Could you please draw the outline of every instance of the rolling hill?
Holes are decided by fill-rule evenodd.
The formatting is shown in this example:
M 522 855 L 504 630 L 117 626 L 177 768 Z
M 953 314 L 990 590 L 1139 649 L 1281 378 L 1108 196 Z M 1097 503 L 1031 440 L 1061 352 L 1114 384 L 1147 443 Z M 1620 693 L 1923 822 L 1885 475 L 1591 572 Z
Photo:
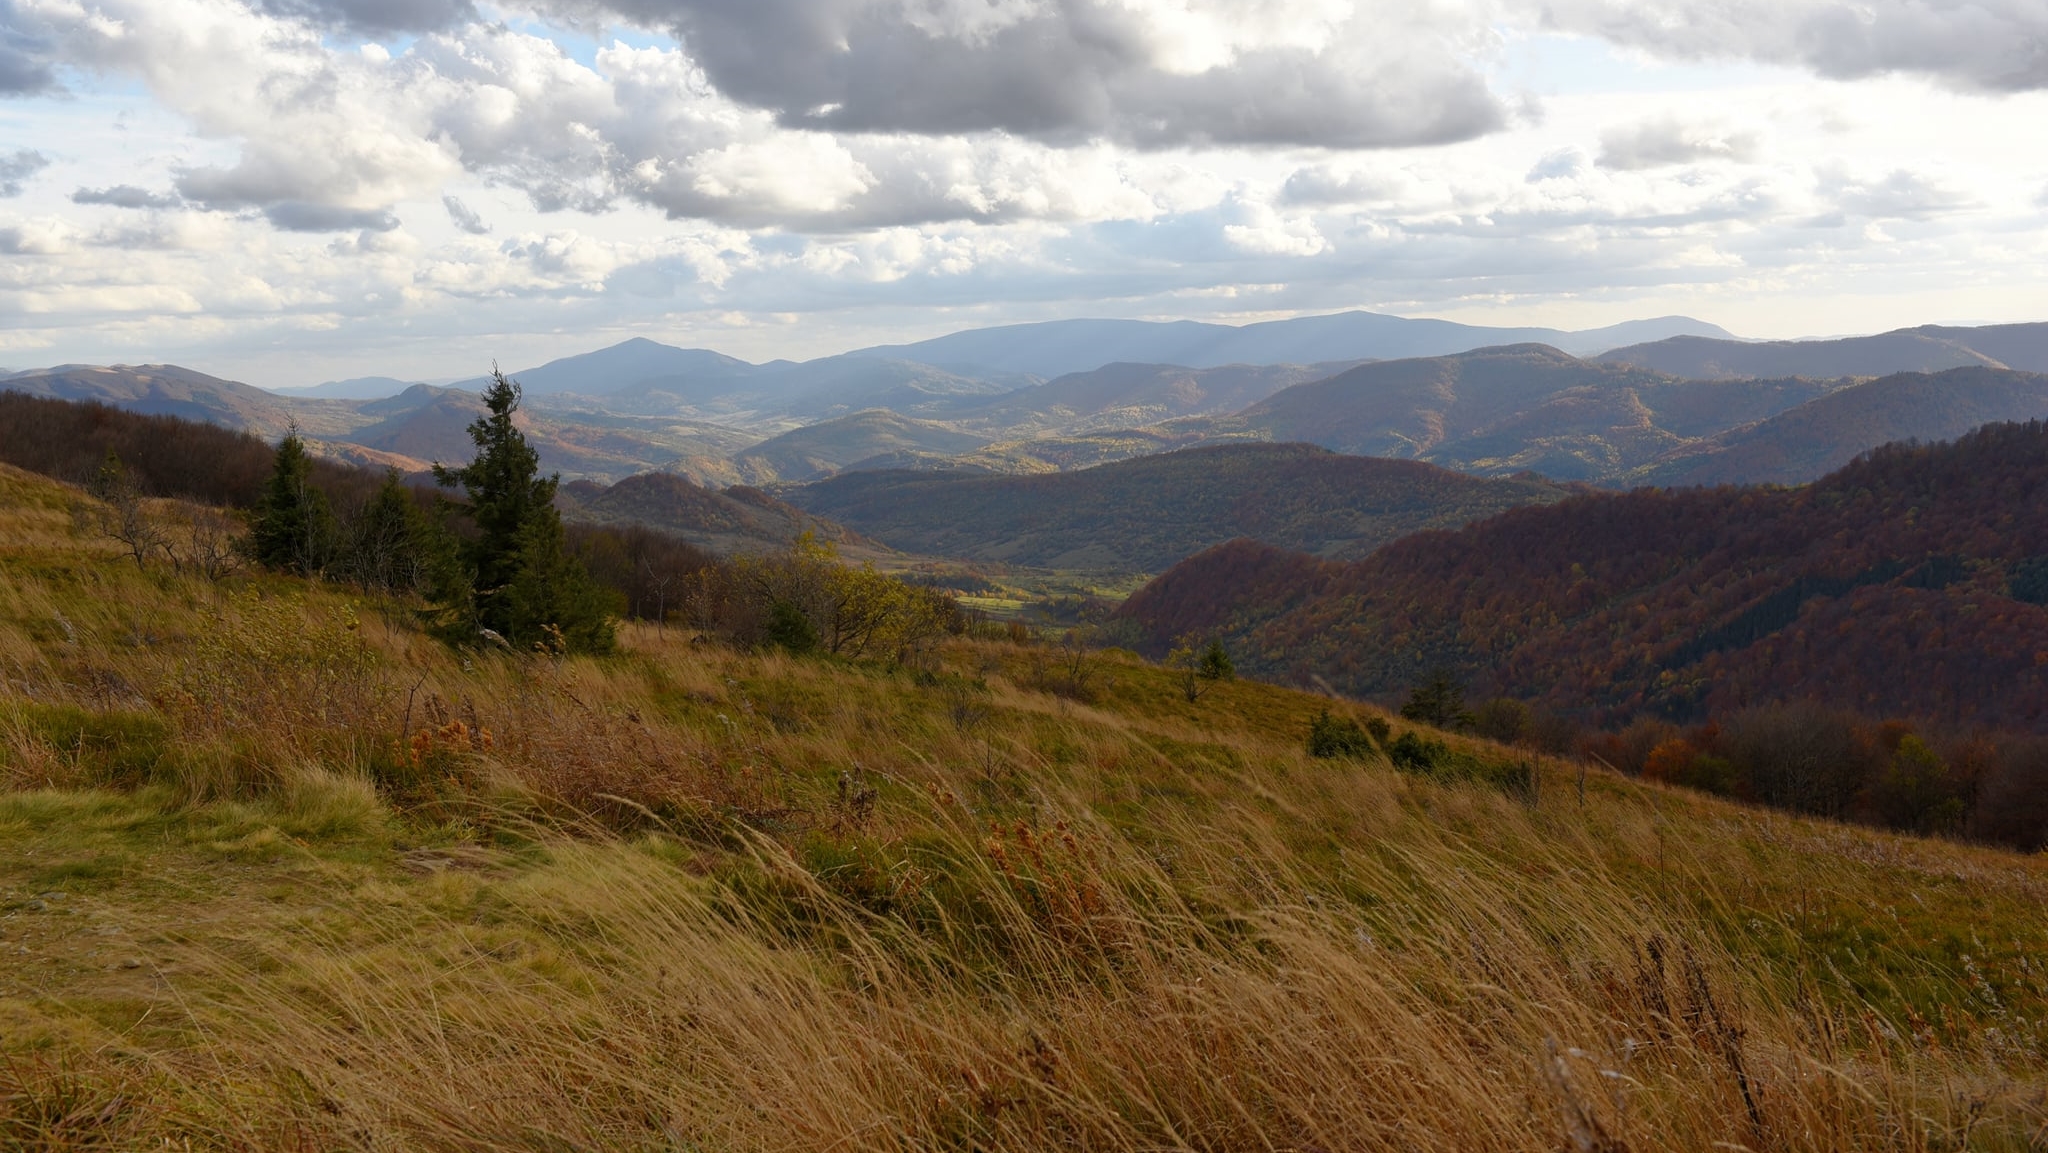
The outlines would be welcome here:
M 734 466 L 749 483 L 800 482 L 824 477 L 854 463 L 884 454 L 908 453 L 945 456 L 969 452 L 988 443 L 987 438 L 936 423 L 911 419 L 883 409 L 871 409 L 805 426 L 754 445 L 733 456 Z
M 1158 364 L 1118 363 L 1008 392 L 979 404 L 958 407 L 950 416 L 955 422 L 1011 439 L 1051 433 L 1069 436 L 1147 428 L 1185 417 L 1229 415 L 1293 385 L 1327 377 L 1352 366 L 1347 363 L 1320 365 L 1232 365 L 1204 370 Z
M 801 532 L 810 531 L 854 557 L 873 556 L 885 551 L 844 528 L 787 504 L 751 487 L 735 486 L 719 492 L 668 472 L 634 475 L 608 487 L 588 481 L 571 482 L 558 489 L 557 503 L 567 521 L 611 525 L 639 525 L 663 531 L 719 555 L 772 552 L 789 545 Z
M 1600 357 L 1603 361 L 1646 368 L 1676 376 L 1703 379 L 1804 376 L 1817 378 L 1872 377 L 1902 372 L 1934 372 L 1961 367 L 1997 367 L 2048 373 L 2048 323 L 1967 327 L 1923 326 L 1867 336 L 1826 340 L 1743 342 L 1687 334 L 1611 350 Z
M 290 407 L 283 397 L 247 385 L 172 365 L 110 366 L 66 365 L 21 373 L 0 380 L 0 391 L 13 391 L 48 399 L 96 402 L 143 414 L 177 416 L 271 437 L 281 434 L 290 420 Z
M 1831 391 L 1833 384 L 1807 381 L 1686 382 L 1636 367 L 1585 361 L 1544 345 L 1513 345 L 1450 356 L 1369 363 L 1334 376 L 1285 389 L 1214 426 L 1219 429 L 1245 428 L 1275 440 L 1300 440 L 1349 453 L 1423 460 L 1489 477 L 1531 470 L 1556 479 L 1607 482 L 1623 479 L 1632 470 L 1673 455 L 1705 438 L 1773 415 Z
M 1568 490 L 1538 480 L 1482 480 L 1415 462 L 1345 456 L 1301 444 L 1243 444 L 1193 448 L 1065 473 L 1017 476 L 962 472 L 868 471 L 849 473 L 786 491 L 790 502 L 904 552 L 1072 570 L 1157 572 L 1215 543 L 1246 535 L 1331 556 L 1362 556 L 1389 541 L 1421 529 L 1452 527 L 1513 507 L 1561 501 Z
M 2036 423 L 1989 426 L 1947 445 L 1885 447 L 1805 488 L 1656 490 L 1584 495 L 1552 506 L 1518 509 L 1455 532 L 1418 533 L 1351 564 L 1317 560 L 1250 541 L 1228 543 L 1171 569 L 1131 598 L 1120 611 L 1158 643 L 1187 632 L 1217 632 L 1233 638 L 1245 666 L 1267 675 L 1303 680 L 1318 676 L 1347 692 L 1386 698 L 1440 665 L 1472 680 L 1480 691 L 1517 697 L 1575 717 L 1612 725 L 1644 713 L 1696 719 L 1767 701 L 1813 699 L 1878 716 L 1906 716 L 1946 724 L 2048 733 L 2048 606 L 2048 426 Z

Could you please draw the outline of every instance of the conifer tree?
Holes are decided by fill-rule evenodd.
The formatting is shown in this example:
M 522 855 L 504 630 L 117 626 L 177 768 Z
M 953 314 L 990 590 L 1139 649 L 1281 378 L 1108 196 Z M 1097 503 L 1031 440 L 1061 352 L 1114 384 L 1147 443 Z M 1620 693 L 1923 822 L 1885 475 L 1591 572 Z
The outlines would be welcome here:
M 429 539 L 439 526 L 432 522 L 414 499 L 411 491 L 395 470 L 389 470 L 377 490 L 348 523 L 343 567 L 350 578 L 367 587 L 391 591 L 419 591 L 427 585 L 434 542 Z
M 1402 718 L 1448 729 L 1460 729 L 1472 727 L 1474 716 L 1465 706 L 1463 685 L 1446 669 L 1438 669 L 1431 672 L 1422 684 L 1415 688 L 1399 711 Z
M 280 442 L 275 455 L 272 475 L 254 512 L 249 550 L 257 562 L 270 568 L 310 575 L 324 567 L 331 553 L 336 527 L 324 493 L 311 483 L 312 462 L 294 423 Z
M 613 606 L 579 560 L 569 553 L 559 513 L 553 504 L 560 476 L 540 477 L 538 455 L 514 423 L 521 388 L 493 367 L 492 382 L 483 395 L 487 411 L 467 429 L 478 453 L 469 465 L 453 468 L 435 465 L 436 480 L 443 485 L 463 487 L 476 533 L 456 546 L 457 565 L 441 574 L 434 599 L 449 639 L 472 644 L 489 629 L 517 649 L 553 643 L 557 638 L 572 652 L 605 652 L 614 644 Z

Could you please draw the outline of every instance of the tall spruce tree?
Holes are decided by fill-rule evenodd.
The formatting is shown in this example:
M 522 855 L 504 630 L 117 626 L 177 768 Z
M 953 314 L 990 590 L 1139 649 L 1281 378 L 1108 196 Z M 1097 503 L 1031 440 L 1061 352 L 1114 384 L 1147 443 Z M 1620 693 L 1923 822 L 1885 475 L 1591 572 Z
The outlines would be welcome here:
M 450 639 L 473 644 L 489 629 L 517 649 L 560 642 L 573 652 L 606 652 L 615 643 L 612 599 L 592 579 L 580 560 L 569 553 L 559 513 L 553 504 L 560 476 L 539 477 L 539 457 L 514 422 L 522 390 L 493 366 L 492 383 L 482 395 L 487 411 L 467 429 L 478 453 L 469 465 L 454 468 L 434 466 L 438 483 L 464 489 L 476 533 L 458 545 L 456 570 L 443 575 L 434 599 Z
M 322 569 L 330 558 L 335 538 L 335 522 L 324 493 L 312 484 L 312 462 L 294 423 L 277 446 L 271 478 L 254 513 L 249 550 L 257 562 L 270 568 L 309 575 Z

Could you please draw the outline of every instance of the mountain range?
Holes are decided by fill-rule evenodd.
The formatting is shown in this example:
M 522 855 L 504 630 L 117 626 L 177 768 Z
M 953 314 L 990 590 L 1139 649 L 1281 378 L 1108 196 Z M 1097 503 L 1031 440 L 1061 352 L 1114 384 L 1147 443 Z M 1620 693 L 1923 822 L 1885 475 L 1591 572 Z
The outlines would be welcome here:
M 942 538 L 972 557 L 995 557 L 999 544 L 956 528 L 962 516 L 1004 525 L 1061 523 L 1016 556 L 1082 558 L 1150 573 L 1238 529 L 1195 509 L 1207 496 L 1191 490 L 1178 502 L 1142 497 L 1149 516 L 1186 519 L 1189 530 L 1166 549 L 1125 541 L 1078 510 L 1138 473 L 1113 473 L 1090 489 L 1005 482 L 1207 446 L 1302 443 L 1354 456 L 1399 458 L 1496 480 L 1532 474 L 1557 482 L 1608 486 L 1807 482 L 1890 440 L 1951 438 L 1983 423 L 2048 417 L 2048 355 L 2048 324 L 1912 329 L 1870 337 L 1810 342 L 1745 342 L 1668 330 L 1709 327 L 1677 318 L 1571 337 L 1586 349 L 1631 336 L 1657 337 L 1585 359 L 1547 343 L 1492 345 L 1430 356 L 1375 357 L 1442 341 L 1475 340 L 1507 332 L 1356 313 L 1240 327 L 1089 321 L 992 329 L 810 361 L 760 364 L 639 339 L 516 374 L 529 394 L 519 420 L 546 468 L 605 488 L 643 473 L 673 473 L 708 491 L 755 485 L 893 547 L 926 554 Z M 174 366 L 67 366 L 0 377 L 0 388 L 198 419 L 273 439 L 294 423 L 322 455 L 410 474 L 469 455 L 466 427 L 482 409 L 474 390 L 368 377 L 308 391 L 401 390 L 384 396 L 281 395 Z M 1112 360 L 1047 380 L 1023 370 L 1060 368 L 1066 358 L 1169 351 L 1192 360 L 1275 351 L 1284 337 L 1300 355 L 1286 362 L 1211 366 Z M 1322 552 L 1324 542 L 1378 535 L 1276 531 L 1272 539 Z M 1227 483 L 1171 461 L 1161 474 L 1191 486 Z M 704 539 L 740 540 L 706 512 Z M 1466 505 L 1452 501 L 1441 524 L 1462 524 Z

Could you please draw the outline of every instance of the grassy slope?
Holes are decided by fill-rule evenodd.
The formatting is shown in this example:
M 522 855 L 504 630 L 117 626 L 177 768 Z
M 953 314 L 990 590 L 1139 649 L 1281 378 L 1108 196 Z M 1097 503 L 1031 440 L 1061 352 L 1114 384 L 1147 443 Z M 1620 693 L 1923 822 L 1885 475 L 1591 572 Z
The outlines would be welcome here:
M 1357 1149 L 2022 1149 L 2043 1122 L 2044 862 L 1775 816 L 1548 763 L 1535 806 L 1474 785 L 1404 777 L 1378 762 L 1314 762 L 1298 750 L 1318 698 L 1240 681 L 1188 704 L 1158 668 L 1106 657 L 1091 672 L 1087 704 L 1039 691 L 1056 653 L 960 643 L 925 674 L 720 652 L 672 632 L 630 631 L 613 662 L 460 661 L 371 604 L 351 618 L 340 594 L 270 580 L 232 593 L 130 565 L 69 535 L 66 492 L 0 472 L 0 951 L 0 1144 L 318 1148 Z M 389 746 L 407 723 L 488 727 L 489 750 L 431 737 L 419 772 Z

